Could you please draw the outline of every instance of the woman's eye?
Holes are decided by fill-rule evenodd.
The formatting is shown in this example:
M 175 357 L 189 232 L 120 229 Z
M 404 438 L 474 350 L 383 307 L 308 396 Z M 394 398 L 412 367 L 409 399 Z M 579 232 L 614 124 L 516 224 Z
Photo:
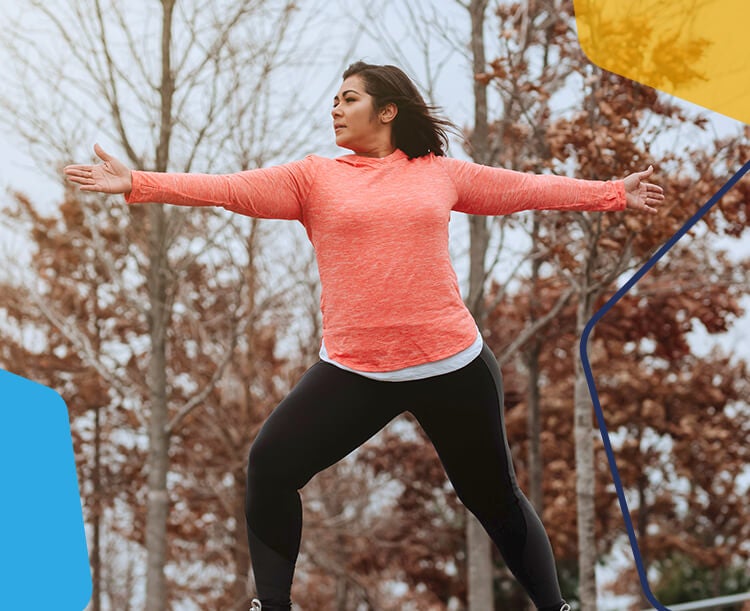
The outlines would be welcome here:
M 344 100 L 342 101 L 349 103 L 356 102 L 356 99 L 354 98 L 344 98 Z M 335 108 L 338 106 L 339 102 L 334 102 L 333 104 L 333 108 Z

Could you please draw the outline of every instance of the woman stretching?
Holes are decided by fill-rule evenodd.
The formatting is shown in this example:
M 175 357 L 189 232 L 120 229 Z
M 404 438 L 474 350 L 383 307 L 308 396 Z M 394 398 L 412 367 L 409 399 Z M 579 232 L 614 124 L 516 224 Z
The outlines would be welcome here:
M 609 183 L 515 172 L 445 157 L 447 121 L 436 117 L 409 78 L 398 68 L 356 62 L 344 72 L 342 85 L 333 100 L 332 118 L 336 144 L 354 153 L 333 159 L 311 156 L 284 165 L 223 175 L 134 172 L 96 146 L 102 164 L 66 166 L 65 174 L 83 190 L 125 194 L 127 203 L 158 202 L 192 206 L 218 206 L 252 217 L 298 220 L 315 248 L 320 277 L 323 332 L 319 358 L 268 418 L 250 449 L 246 501 L 247 532 L 257 593 L 251 608 L 267 610 L 291 609 L 290 592 L 303 524 L 299 491 L 317 473 L 341 460 L 405 410 L 412 413 L 433 443 L 459 498 L 481 522 L 511 570 L 540 611 L 569 610 L 560 592 L 551 546 L 540 520 L 517 485 L 504 427 L 502 382 L 497 363 L 462 300 L 449 256 L 448 227 L 451 210 L 480 215 L 503 215 L 530 209 L 613 211 L 627 208 L 652 213 L 663 198 L 662 188 L 644 181 L 654 168 Z

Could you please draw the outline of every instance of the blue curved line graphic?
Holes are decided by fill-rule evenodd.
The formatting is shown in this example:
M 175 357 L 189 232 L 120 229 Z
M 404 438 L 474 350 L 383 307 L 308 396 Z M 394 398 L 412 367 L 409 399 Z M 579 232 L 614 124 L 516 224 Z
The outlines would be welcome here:
M 580 342 L 580 354 L 600 431 L 630 543 L 634 556 L 642 589 L 646 597 L 655 608 L 661 611 L 670 611 L 658 601 L 650 589 L 620 477 L 588 358 L 587 349 L 588 340 L 594 326 L 661 258 L 674 244 L 698 222 L 750 169 L 750 162 L 746 162 L 732 177 L 726 184 L 703 205 L 618 291 L 609 301 L 594 314 L 584 329 Z

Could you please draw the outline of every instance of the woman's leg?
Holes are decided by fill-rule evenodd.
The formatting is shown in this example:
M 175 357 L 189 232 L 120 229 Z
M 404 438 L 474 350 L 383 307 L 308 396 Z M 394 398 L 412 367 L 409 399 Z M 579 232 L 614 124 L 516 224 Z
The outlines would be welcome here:
M 291 392 L 276 408 L 265 422 L 251 448 L 249 457 L 246 508 L 248 539 L 258 595 L 265 608 L 288 608 L 294 567 L 299 550 L 302 521 L 302 508 L 298 492 L 315 474 L 340 460 L 367 440 L 399 413 L 400 409 L 380 395 L 384 384 L 320 361 L 309 369 Z
M 486 345 L 479 357 L 464 368 L 452 373 L 412 383 L 416 406 L 410 409 L 433 443 L 459 498 L 480 521 L 499 549 L 508 566 L 538 608 L 560 608 L 563 603 L 558 583 L 555 564 L 549 540 L 539 518 L 517 484 L 506 436 L 503 415 L 503 393 L 500 372 L 493 354 Z

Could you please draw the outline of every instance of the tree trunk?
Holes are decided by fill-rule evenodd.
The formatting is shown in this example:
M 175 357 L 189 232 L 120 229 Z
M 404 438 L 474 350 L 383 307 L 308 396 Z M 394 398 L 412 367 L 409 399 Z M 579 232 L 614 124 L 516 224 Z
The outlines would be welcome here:
M 468 611 L 478 611 L 494 609 L 493 583 L 493 573 L 491 549 L 492 542 L 478 519 L 467 510 L 466 538 L 467 556 L 468 600 Z
M 593 436 L 594 432 L 592 403 L 579 352 L 575 351 L 574 425 L 575 443 L 577 516 L 579 559 L 579 595 L 582 611 L 597 611 L 595 565 L 596 561 L 595 516 L 594 498 L 595 490 Z M 577 335 L 582 336 L 585 326 L 592 316 L 592 297 L 582 290 L 577 310 Z
M 94 408 L 94 462 L 92 478 L 93 491 L 92 540 L 91 560 L 92 584 L 91 611 L 101 611 L 101 583 L 102 579 L 101 570 L 101 538 L 102 506 L 101 459 L 101 407 Z
M 245 502 L 244 495 L 238 493 L 234 505 L 234 517 L 236 525 L 233 549 L 233 555 L 236 578 L 232 585 L 232 600 L 236 602 L 235 609 L 248 609 L 250 604 L 250 598 L 248 585 L 250 577 L 250 558 L 247 543 L 247 536 L 245 516 Z M 240 491 L 244 490 L 246 485 L 246 474 L 244 467 L 235 470 L 233 474 L 234 482 L 234 489 Z
M 151 352 L 148 370 L 150 413 L 146 539 L 147 559 L 146 611 L 165 611 L 167 603 L 167 592 L 165 570 L 167 558 L 167 530 L 168 508 L 167 476 L 169 465 L 169 449 L 166 362 L 167 334 L 171 313 L 167 298 L 168 288 L 168 268 L 166 247 L 167 223 L 167 211 L 164 206 L 151 206 L 148 211 L 149 229 L 148 249 L 149 265 L 147 281 L 149 300 L 149 333 L 151 344 Z M 156 155 L 156 171 L 167 171 L 172 123 L 172 103 L 174 84 L 171 66 L 171 41 L 174 0 L 163 0 L 161 82 L 160 90 L 161 102 L 160 132 Z
M 540 376 L 539 359 L 542 347 L 537 335 L 524 353 L 529 377 L 527 399 L 527 425 L 528 449 L 529 493 L 530 500 L 537 513 L 541 516 L 543 511 L 543 494 L 542 485 L 543 475 L 541 449 L 541 425 L 539 380 Z M 532 260 L 531 279 L 532 294 L 530 300 L 530 324 L 534 324 L 539 307 L 538 286 L 539 270 L 542 262 L 540 258 L 535 256 Z M 534 216 L 532 234 L 532 243 L 536 245 L 539 233 L 539 223 L 538 214 L 531 212 Z
M 468 611 L 486 611 L 494 609 L 492 554 L 491 542 L 482 525 L 470 512 L 466 511 L 466 533 L 468 596 Z M 472 215 L 469 219 L 470 229 L 470 274 L 467 304 L 481 330 L 484 316 L 484 306 L 485 255 L 489 239 L 489 232 L 486 218 Z M 471 140 L 473 159 L 480 163 L 488 163 L 488 130 L 486 85 L 474 80 L 475 113 L 474 128 Z M 484 17 L 488 0 L 471 0 L 469 8 L 471 20 L 471 44 L 474 75 L 483 71 L 486 63 L 484 48 Z
M 541 448 L 541 425 L 539 380 L 540 376 L 539 365 L 539 359 L 541 348 L 541 343 L 535 340 L 526 354 L 529 379 L 529 384 L 527 396 L 527 421 L 528 451 L 529 498 L 536 512 L 541 516 L 543 511 L 543 490 L 542 486 L 543 474 Z
M 166 429 L 167 423 L 166 338 L 167 320 L 166 293 L 167 283 L 165 271 L 166 255 L 162 248 L 166 222 L 164 206 L 150 206 L 149 211 L 150 228 L 149 233 L 150 266 L 148 271 L 149 313 L 149 333 L 151 341 L 151 353 L 148 370 L 150 413 L 148 469 L 148 492 L 146 534 L 147 566 L 146 611 L 163 611 L 166 607 L 167 596 L 164 569 L 166 562 L 168 501 L 167 484 L 169 438 Z
M 643 473 L 638 477 L 637 484 L 638 503 L 637 528 L 637 533 L 641 556 L 641 562 L 647 574 L 649 569 L 649 556 L 647 530 L 648 528 L 648 510 L 646 496 L 646 489 L 649 483 L 647 474 Z M 650 606 L 650 602 L 646 596 L 644 590 L 640 587 L 640 608 L 646 608 Z
M 348 585 L 344 575 L 341 575 L 336 578 L 335 599 L 335 607 L 336 611 L 349 611 L 347 607 L 348 591 Z

